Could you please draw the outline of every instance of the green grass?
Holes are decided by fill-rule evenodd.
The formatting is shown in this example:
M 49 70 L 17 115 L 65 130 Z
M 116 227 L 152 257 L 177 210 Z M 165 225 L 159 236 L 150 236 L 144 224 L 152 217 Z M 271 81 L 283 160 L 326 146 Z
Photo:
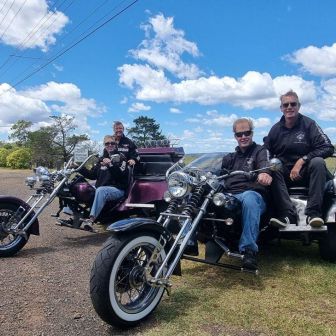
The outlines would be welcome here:
M 335 335 L 336 325 L 336 290 L 335 286 L 336 270 L 336 265 L 324 262 L 320 259 L 317 246 L 304 247 L 299 242 L 282 242 L 281 246 L 274 244 L 261 252 L 259 258 L 260 275 L 256 276 L 231 270 L 186 261 L 182 262 L 182 277 L 172 276 L 173 289 L 170 297 L 165 296 L 151 318 L 137 329 L 141 335 L 235 335 L 239 336 L 266 335 Z

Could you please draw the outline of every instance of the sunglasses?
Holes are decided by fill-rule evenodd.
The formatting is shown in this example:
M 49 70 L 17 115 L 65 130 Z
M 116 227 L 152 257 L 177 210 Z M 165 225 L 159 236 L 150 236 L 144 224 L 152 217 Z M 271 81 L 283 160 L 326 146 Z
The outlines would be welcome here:
M 299 104 L 296 102 L 291 102 L 287 103 L 283 103 L 282 106 L 283 108 L 287 108 L 290 107 L 288 106 L 295 107 Z
M 251 130 L 247 130 L 249 131 L 237 132 L 236 131 L 235 136 L 239 138 L 241 138 L 243 135 L 246 136 L 246 137 L 251 135 L 252 133 L 252 131 Z
M 105 146 L 107 146 L 112 145 L 110 146 L 117 144 L 114 142 L 105 142 Z

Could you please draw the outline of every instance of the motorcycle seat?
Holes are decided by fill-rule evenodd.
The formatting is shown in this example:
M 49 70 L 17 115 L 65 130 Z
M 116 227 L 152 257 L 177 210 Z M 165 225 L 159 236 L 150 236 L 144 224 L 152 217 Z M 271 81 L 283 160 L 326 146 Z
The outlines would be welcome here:
M 310 190 L 306 187 L 291 187 L 287 189 L 289 190 L 288 191 L 290 195 L 297 195 L 308 196 L 308 190 Z
M 308 196 L 308 194 L 309 188 L 304 186 L 290 186 L 292 187 L 288 187 L 289 194 L 292 195 L 297 195 Z M 335 193 L 333 180 L 328 180 L 325 185 L 325 189 L 324 193 L 327 195 L 332 195 Z

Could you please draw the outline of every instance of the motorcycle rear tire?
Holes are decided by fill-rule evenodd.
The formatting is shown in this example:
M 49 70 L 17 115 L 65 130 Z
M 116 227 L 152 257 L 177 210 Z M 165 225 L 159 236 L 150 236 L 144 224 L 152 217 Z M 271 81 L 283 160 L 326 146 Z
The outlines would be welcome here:
M 106 241 L 102 249 L 98 254 L 95 260 L 91 271 L 90 288 L 91 299 L 95 310 L 102 320 L 109 324 L 117 327 L 126 328 L 133 327 L 149 316 L 154 310 L 159 303 L 163 295 L 164 288 L 160 287 L 153 287 L 144 281 L 142 275 L 143 267 L 149 259 L 154 248 L 158 243 L 158 238 L 154 233 L 146 232 L 141 232 L 130 235 L 112 236 Z M 161 261 L 166 255 L 165 251 L 161 251 Z M 121 302 L 123 299 L 130 300 L 128 303 Z M 135 294 L 135 298 L 132 302 L 132 294 Z M 124 298 L 121 297 L 125 294 Z
M 13 256 L 25 246 L 29 239 L 29 233 L 26 233 L 26 237 L 18 235 L 15 238 L 15 239 L 8 244 L 3 245 L 2 242 L 1 237 L 0 235 L 0 258 L 5 257 L 9 257 Z M 5 202 L 7 203 L 0 203 L 0 225 L 2 225 L 2 221 L 16 212 L 19 206 L 19 205 L 11 203 Z M 7 214 L 5 213 L 9 213 L 9 215 Z M 5 236 L 2 237 L 5 238 Z M 1 231 L 0 234 L 1 235 Z

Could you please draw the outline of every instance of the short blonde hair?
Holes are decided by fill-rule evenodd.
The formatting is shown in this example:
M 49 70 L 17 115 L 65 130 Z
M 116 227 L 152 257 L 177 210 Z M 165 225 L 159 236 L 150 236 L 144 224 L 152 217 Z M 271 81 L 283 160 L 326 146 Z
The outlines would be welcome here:
M 239 118 L 234 121 L 233 126 L 233 131 L 235 134 L 237 124 L 244 122 L 248 123 L 249 126 L 251 131 L 253 131 L 254 127 L 252 119 L 245 117 L 241 117 L 243 118 Z
M 116 139 L 116 137 L 112 135 L 105 135 L 103 141 L 104 146 L 105 144 L 109 139 L 111 142 L 117 142 Z
M 300 105 L 299 98 L 296 92 L 292 90 L 287 91 L 285 94 L 284 94 L 280 96 L 280 100 L 282 104 L 282 99 L 285 97 L 294 97 Z

